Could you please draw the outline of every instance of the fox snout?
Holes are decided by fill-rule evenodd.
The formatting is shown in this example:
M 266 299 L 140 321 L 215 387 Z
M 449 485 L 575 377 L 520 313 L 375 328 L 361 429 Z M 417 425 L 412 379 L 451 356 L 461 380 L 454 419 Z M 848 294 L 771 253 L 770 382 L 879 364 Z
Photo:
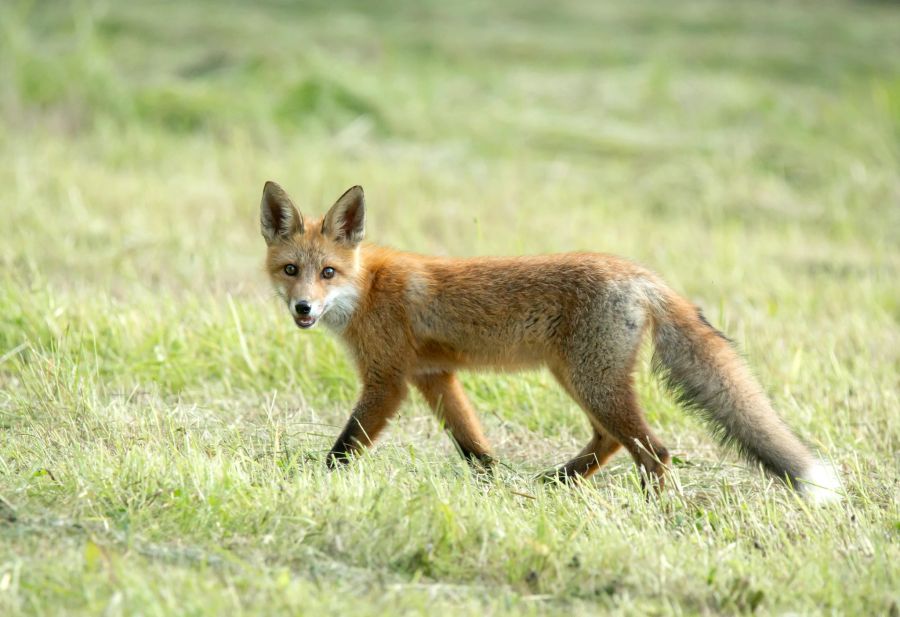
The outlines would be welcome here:
M 289 304 L 293 318 L 298 327 L 305 329 L 313 327 L 318 319 L 321 315 L 322 307 L 305 299 L 303 300 L 292 300 Z

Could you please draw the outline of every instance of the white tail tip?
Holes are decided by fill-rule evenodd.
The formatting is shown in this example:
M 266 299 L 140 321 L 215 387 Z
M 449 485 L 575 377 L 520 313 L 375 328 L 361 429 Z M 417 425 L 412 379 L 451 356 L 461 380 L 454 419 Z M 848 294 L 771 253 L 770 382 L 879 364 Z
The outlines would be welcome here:
M 811 503 L 822 504 L 838 502 L 842 500 L 842 486 L 838 475 L 835 469 L 831 464 L 816 460 L 806 471 L 801 480 L 800 491 Z

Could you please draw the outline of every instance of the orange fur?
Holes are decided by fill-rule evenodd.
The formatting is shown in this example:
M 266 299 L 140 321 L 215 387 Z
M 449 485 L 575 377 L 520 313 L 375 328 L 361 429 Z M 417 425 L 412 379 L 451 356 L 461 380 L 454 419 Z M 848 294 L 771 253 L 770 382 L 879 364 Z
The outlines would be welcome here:
M 755 381 L 723 336 L 706 323 L 695 307 L 672 291 L 652 273 L 633 263 L 608 255 L 585 253 L 507 258 L 454 259 L 422 256 L 364 244 L 365 204 L 359 186 L 345 193 L 322 220 L 305 220 L 278 186 L 268 182 L 262 199 L 262 228 L 268 244 L 267 265 L 275 287 L 303 328 L 322 320 L 345 341 L 356 362 L 363 387 L 347 425 L 327 457 L 331 467 L 372 443 L 400 406 L 411 383 L 420 390 L 435 414 L 443 421 L 464 457 L 487 465 L 492 461 L 488 442 L 455 374 L 459 369 L 518 369 L 547 367 L 587 415 L 594 435 L 583 451 L 553 474 L 561 479 L 587 476 L 597 470 L 622 445 L 652 482 L 660 487 L 670 455 L 651 431 L 638 404 L 632 379 L 637 353 L 646 330 L 653 330 L 659 364 L 690 405 L 702 409 L 724 435 L 778 476 L 796 484 L 815 459 L 776 416 Z M 304 302 L 312 307 L 310 316 L 297 317 Z M 325 278 L 326 268 L 334 268 L 334 277 Z

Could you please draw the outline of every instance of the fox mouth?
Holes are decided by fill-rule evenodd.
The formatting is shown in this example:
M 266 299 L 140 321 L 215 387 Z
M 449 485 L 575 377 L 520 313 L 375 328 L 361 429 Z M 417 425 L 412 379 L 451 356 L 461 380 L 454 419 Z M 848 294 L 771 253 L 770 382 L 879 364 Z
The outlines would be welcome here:
M 298 317 L 295 317 L 294 320 L 297 326 L 303 329 L 307 329 L 312 327 L 316 322 L 316 317 L 310 316 L 302 316 Z

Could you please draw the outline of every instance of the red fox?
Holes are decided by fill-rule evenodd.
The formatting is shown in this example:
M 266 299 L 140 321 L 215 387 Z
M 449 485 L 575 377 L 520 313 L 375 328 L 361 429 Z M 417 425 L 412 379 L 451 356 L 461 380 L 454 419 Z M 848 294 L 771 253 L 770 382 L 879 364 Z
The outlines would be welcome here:
M 357 185 L 347 190 L 321 219 L 305 219 L 279 184 L 266 182 L 261 203 L 261 232 L 267 244 L 267 272 L 298 327 L 308 329 L 321 323 L 341 337 L 352 353 L 363 385 L 349 421 L 326 458 L 330 468 L 348 461 L 353 454 L 373 443 L 406 396 L 409 384 L 417 388 L 451 435 L 461 454 L 475 465 L 492 465 L 489 443 L 455 373 L 461 369 L 546 367 L 587 415 L 593 435 L 582 451 L 551 475 L 564 482 L 590 476 L 624 445 L 646 480 L 661 490 L 670 455 L 646 422 L 635 393 L 633 377 L 638 350 L 646 330 L 652 332 L 655 366 L 685 405 L 707 421 L 721 440 L 813 500 L 837 499 L 840 483 L 831 466 L 818 460 L 779 418 L 759 384 L 724 335 L 708 323 L 698 308 L 672 290 L 653 273 L 629 261 L 603 254 L 577 253 L 543 256 L 456 259 L 422 256 L 363 243 L 366 215 L 363 189 Z

